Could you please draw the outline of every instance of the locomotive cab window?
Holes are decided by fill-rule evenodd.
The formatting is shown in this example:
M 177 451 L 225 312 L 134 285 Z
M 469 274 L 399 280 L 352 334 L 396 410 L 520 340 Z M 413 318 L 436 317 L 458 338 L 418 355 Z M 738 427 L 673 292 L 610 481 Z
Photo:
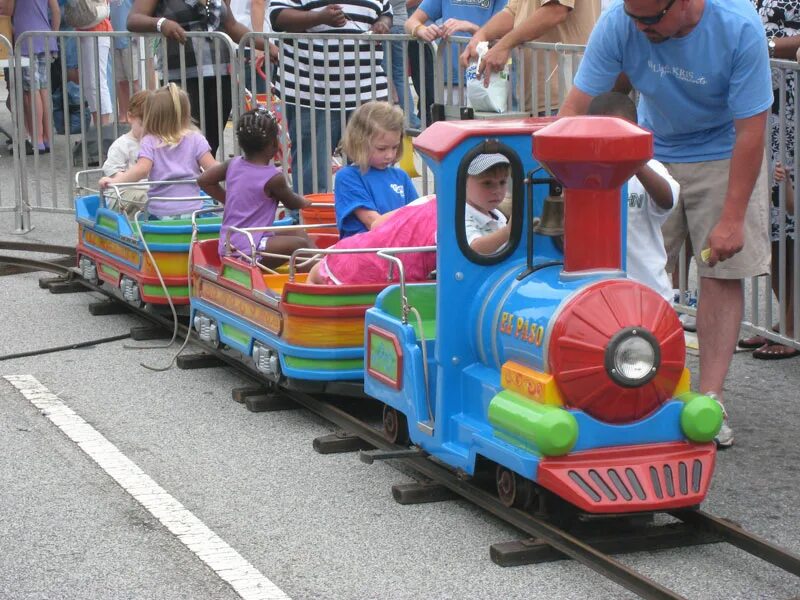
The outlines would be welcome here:
M 523 219 L 522 184 L 522 165 L 516 153 L 509 147 L 494 140 L 486 140 L 467 153 L 459 165 L 456 183 L 456 214 L 455 218 L 456 236 L 461 252 L 474 263 L 488 265 L 501 262 L 513 253 L 520 240 Z

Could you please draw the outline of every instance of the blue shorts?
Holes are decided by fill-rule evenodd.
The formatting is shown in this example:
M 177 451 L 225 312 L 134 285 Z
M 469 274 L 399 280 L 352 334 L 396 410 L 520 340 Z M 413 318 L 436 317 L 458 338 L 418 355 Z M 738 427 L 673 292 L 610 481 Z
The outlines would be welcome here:
M 21 68 L 22 76 L 22 89 L 26 92 L 31 92 L 34 88 L 34 82 L 31 77 L 35 78 L 35 85 L 40 89 L 47 89 L 49 86 L 48 80 L 50 68 L 50 64 L 45 53 L 38 53 L 30 58 L 30 66 Z M 56 55 L 50 54 L 51 59 Z

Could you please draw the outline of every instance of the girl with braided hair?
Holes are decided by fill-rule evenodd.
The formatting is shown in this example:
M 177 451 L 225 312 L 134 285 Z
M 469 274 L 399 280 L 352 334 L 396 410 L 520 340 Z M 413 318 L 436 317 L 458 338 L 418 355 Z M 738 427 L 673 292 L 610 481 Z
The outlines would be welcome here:
M 274 114 L 261 107 L 244 113 L 237 123 L 236 135 L 244 156 L 235 157 L 204 172 L 198 181 L 202 189 L 225 206 L 220 234 L 219 253 L 224 256 L 227 233 L 230 227 L 244 228 L 267 227 L 273 225 L 279 202 L 289 209 L 297 210 L 309 206 L 310 202 L 292 191 L 281 171 L 271 162 L 279 148 L 279 127 Z M 314 246 L 306 236 L 295 231 L 289 231 L 285 234 L 276 232 L 252 232 L 253 241 L 257 250 L 266 251 L 271 254 L 290 255 L 294 250 Z M 235 233 L 230 236 L 230 247 L 246 255 L 250 255 L 250 243 L 243 234 Z M 281 257 L 262 257 L 261 264 L 274 269 L 287 261 Z M 225 188 L 220 185 L 224 180 Z
M 212 155 L 209 143 L 192 123 L 190 103 L 187 94 L 176 85 L 171 83 L 152 93 L 145 105 L 143 126 L 145 135 L 142 139 L 137 162 L 128 169 L 113 176 L 101 178 L 99 183 L 102 190 L 113 184 L 136 182 L 143 180 L 157 181 L 190 180 L 197 179 L 201 172 L 215 166 L 217 162 Z M 149 203 L 147 209 L 152 218 L 185 217 L 204 206 L 197 183 L 192 182 L 182 183 L 168 183 L 151 185 L 148 190 Z M 190 198 L 187 200 L 169 200 L 169 198 Z

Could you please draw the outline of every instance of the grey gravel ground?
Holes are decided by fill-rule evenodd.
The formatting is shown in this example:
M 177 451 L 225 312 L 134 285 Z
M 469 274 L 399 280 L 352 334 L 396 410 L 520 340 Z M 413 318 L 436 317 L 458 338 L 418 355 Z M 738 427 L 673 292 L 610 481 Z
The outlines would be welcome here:
M 488 558 L 489 544 L 519 538 L 517 532 L 462 501 L 402 508 L 391 499 L 390 486 L 410 479 L 387 464 L 363 465 L 354 455 L 316 455 L 310 441 L 331 428 L 305 411 L 252 414 L 230 400 L 231 388 L 249 383 L 228 369 L 153 373 L 138 364 L 162 365 L 170 361 L 172 350 L 126 350 L 122 341 L 97 347 L 0 362 L 0 374 L 32 374 L 292 598 L 497 598 L 600 599 L 633 597 L 580 565 L 565 562 L 507 569 L 496 567 Z M 4 381 L 0 379 L 0 598 L 231 598 L 235 594 Z M 726 393 L 737 445 L 719 456 L 716 476 L 705 508 L 800 553 L 800 528 L 795 507 L 800 490 L 797 440 L 799 360 L 761 363 L 744 353 L 735 356 Z M 38 273 L 0 278 L 0 355 L 101 337 L 127 331 L 138 319 L 129 315 L 90 317 L 86 309 L 95 294 L 52 295 L 37 287 Z M 792 598 L 800 595 L 800 581 L 728 547 L 721 545 L 624 556 L 621 560 L 690 598 Z M 26 237 L 71 244 L 75 225 L 60 215 L 37 216 L 38 227 Z M 8 220 L 0 214 L 0 239 L 10 239 Z M 696 371 L 696 357 L 690 356 L 689 367 Z

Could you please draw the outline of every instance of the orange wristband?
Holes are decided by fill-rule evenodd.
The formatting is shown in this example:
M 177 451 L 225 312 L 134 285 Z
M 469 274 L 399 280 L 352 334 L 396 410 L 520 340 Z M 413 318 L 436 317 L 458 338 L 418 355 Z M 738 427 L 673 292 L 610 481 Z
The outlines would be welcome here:
M 424 24 L 420 23 L 418 25 L 414 27 L 411 33 L 411 35 L 413 38 L 417 38 L 417 32 L 419 29 L 420 28 L 424 26 Z

